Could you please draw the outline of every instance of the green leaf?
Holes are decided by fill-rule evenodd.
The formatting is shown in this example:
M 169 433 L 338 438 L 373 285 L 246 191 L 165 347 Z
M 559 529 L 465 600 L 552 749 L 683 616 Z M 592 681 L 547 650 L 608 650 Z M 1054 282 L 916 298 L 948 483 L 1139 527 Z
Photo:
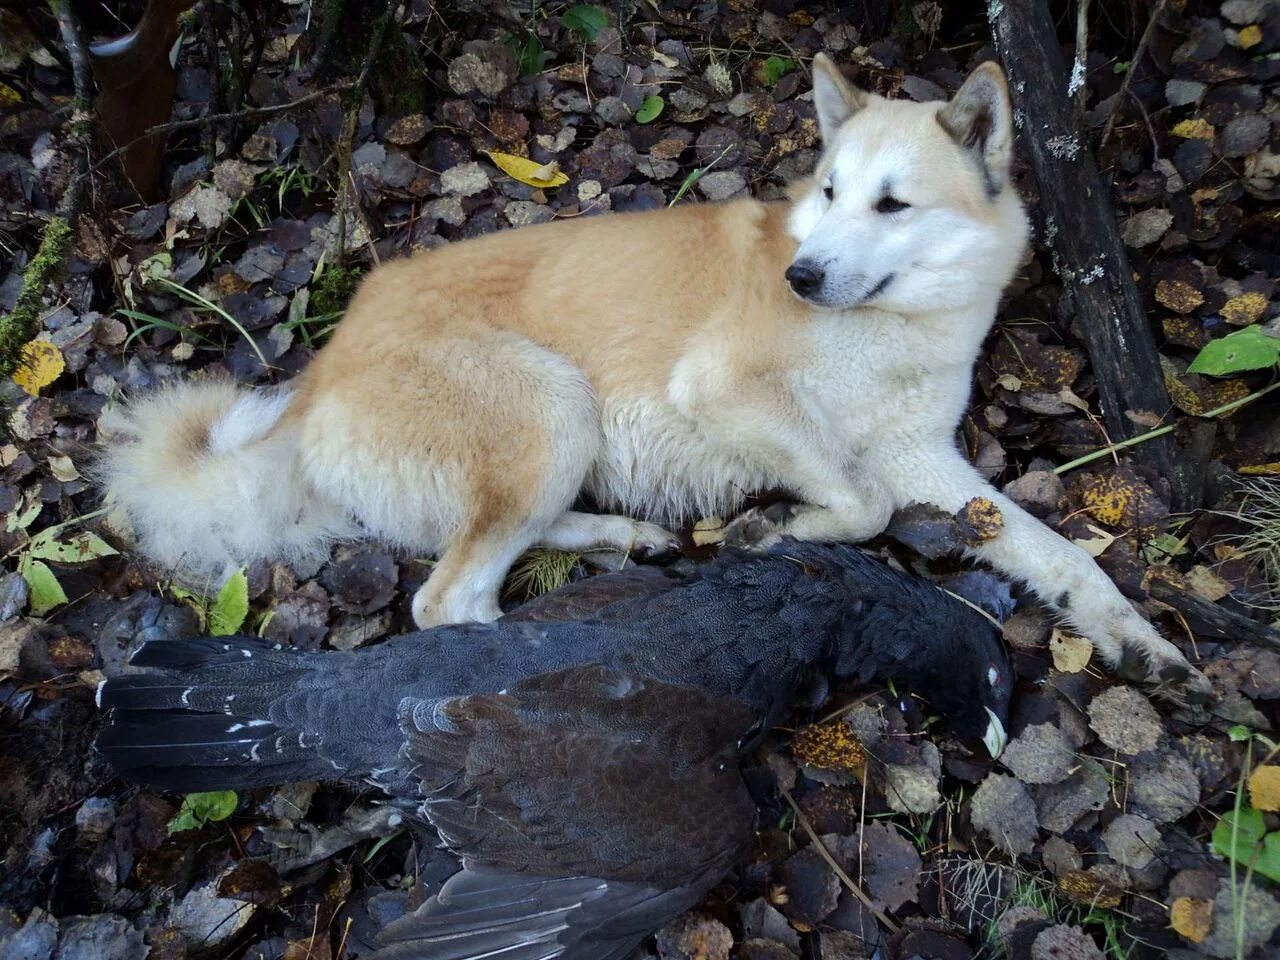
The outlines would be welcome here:
M 1238 724 L 1229 728 L 1227 732 L 1230 739 L 1235 742 L 1246 742 L 1252 738 L 1252 731 L 1246 726 L 1242 724 Z
M 648 95 L 644 100 L 635 114 L 635 120 L 641 124 L 646 124 L 651 122 L 661 115 L 665 106 L 665 100 L 659 95 Z
M 546 64 L 554 55 L 550 52 L 544 50 L 540 41 L 533 33 L 527 33 L 522 36 L 510 34 L 504 37 L 502 42 L 517 56 L 520 75 L 523 76 L 540 72 Z
M 117 551 L 97 535 L 89 532 L 82 532 L 60 541 L 51 536 L 52 531 L 44 531 L 32 539 L 28 551 L 30 557 L 61 563 L 79 563 L 106 556 L 117 555 Z
M 1265 837 L 1262 847 L 1254 864 L 1254 871 L 1280 884 L 1280 832 L 1272 832 Z
M 39 617 L 52 608 L 68 602 L 68 598 L 52 570 L 44 562 L 24 556 L 19 565 L 20 572 L 27 583 L 30 591 L 30 612 Z
M 1224 376 L 1250 370 L 1262 369 L 1276 365 L 1280 360 L 1280 338 L 1271 337 L 1256 326 L 1250 326 L 1209 343 L 1203 348 L 1188 369 L 1188 373 L 1201 373 L 1216 376 Z
M 1213 851 L 1229 860 L 1234 860 L 1238 867 L 1249 869 L 1273 881 L 1280 882 L 1280 831 L 1267 834 L 1263 816 L 1259 811 L 1248 807 L 1240 809 L 1238 821 L 1234 811 L 1230 811 L 1223 816 L 1215 827 L 1212 836 Z M 1233 846 L 1233 823 L 1236 824 Z
M 210 610 L 209 626 L 210 634 L 214 636 L 224 636 L 236 633 L 242 626 L 247 616 L 249 607 L 247 578 L 243 570 L 239 570 L 230 577 L 220 590 Z
M 1214 851 L 1225 858 L 1235 860 L 1239 863 L 1246 863 L 1254 845 L 1261 841 L 1266 831 L 1262 813 L 1249 807 L 1245 807 L 1240 810 L 1238 819 L 1234 810 L 1226 812 L 1215 826 L 1212 835 L 1212 842 Z
M 564 26 L 577 34 L 583 42 L 589 42 L 594 41 L 598 35 L 608 24 L 608 16 L 605 10 L 599 7 L 591 5 L 580 4 L 571 8 L 561 16 L 561 21 Z
M 230 790 L 188 794 L 184 798 L 178 814 L 168 823 L 168 833 L 172 834 L 201 827 L 210 822 L 218 822 L 226 819 L 234 813 L 239 803 L 239 798 L 235 791 Z
M 42 510 L 44 505 L 37 497 L 20 512 L 10 514 L 7 523 L 7 532 L 14 532 L 18 530 L 24 530 L 35 520 Z
M 763 77 L 765 85 L 770 88 L 774 87 L 783 76 L 795 68 L 796 64 L 794 60 L 771 55 L 763 62 Z

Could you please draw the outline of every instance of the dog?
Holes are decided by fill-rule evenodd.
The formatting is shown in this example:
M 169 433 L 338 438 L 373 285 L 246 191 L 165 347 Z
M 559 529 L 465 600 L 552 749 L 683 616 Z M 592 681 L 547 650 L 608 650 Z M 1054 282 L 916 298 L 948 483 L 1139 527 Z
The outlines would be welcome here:
M 980 349 L 1028 242 L 1028 221 L 1010 178 L 1014 121 L 1006 81 L 997 64 L 981 64 L 945 104 L 889 100 L 853 87 L 826 56 L 815 57 L 813 99 L 824 148 L 814 174 L 784 202 L 744 200 L 566 221 L 488 235 L 380 266 L 364 278 L 331 340 L 297 378 L 279 390 L 247 391 L 226 382 L 187 382 L 114 409 L 104 417 L 106 501 L 150 557 L 188 575 L 214 576 L 253 558 L 294 559 L 323 552 L 332 541 L 366 536 L 439 561 L 411 605 L 418 626 L 496 619 L 500 587 L 513 560 L 534 544 L 573 551 L 607 545 L 644 556 L 676 548 L 669 523 L 735 511 L 752 492 L 785 488 L 800 505 L 742 514 L 727 530 L 730 543 L 766 547 L 785 536 L 817 541 L 862 541 L 883 531 L 895 509 L 920 501 L 954 512 L 976 496 L 993 500 L 1004 518 L 1000 533 L 971 552 L 1003 574 L 1023 581 L 1093 643 L 1105 664 L 1175 695 L 1208 693 L 1207 680 L 1129 604 L 1090 557 L 994 490 L 963 457 L 955 441 Z M 582 493 L 614 515 L 574 511 Z

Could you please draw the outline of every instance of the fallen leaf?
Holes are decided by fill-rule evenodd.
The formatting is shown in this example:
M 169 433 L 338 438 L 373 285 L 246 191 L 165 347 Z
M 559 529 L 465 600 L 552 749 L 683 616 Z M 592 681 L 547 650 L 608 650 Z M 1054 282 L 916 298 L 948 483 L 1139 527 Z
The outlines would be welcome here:
M 1280 812 L 1280 765 L 1267 765 L 1256 768 L 1249 778 L 1249 793 L 1253 809 L 1271 812 Z
M 543 165 L 527 158 L 496 151 L 485 151 L 499 168 L 513 178 L 527 185 L 540 188 L 557 187 L 568 182 L 569 177 L 558 169 L 558 165 L 554 163 Z
M 998 847 L 1011 856 L 1030 854 L 1038 834 L 1039 824 L 1035 806 L 1023 783 L 1012 777 L 992 773 L 984 780 L 971 798 L 970 819 L 974 827 L 983 833 Z
M 1186 573 L 1186 581 L 1193 591 L 1200 596 L 1212 602 L 1216 602 L 1222 599 L 1233 591 L 1233 585 L 1204 565 L 1197 565 Z
M 1262 41 L 1263 37 L 1263 32 L 1261 26 L 1257 24 L 1251 24 L 1241 29 L 1237 35 L 1237 42 L 1240 48 L 1244 50 L 1250 49 Z
M 1091 727 L 1108 747 L 1123 754 L 1134 755 L 1153 749 L 1157 744 L 1163 728 L 1159 715 L 1146 697 L 1134 688 L 1118 685 L 1102 692 L 1091 701 L 1087 710 Z
M 1055 627 L 1049 642 L 1050 650 L 1055 668 L 1061 672 L 1070 674 L 1082 671 L 1089 663 L 1093 648 L 1091 641 L 1082 636 L 1065 632 Z
M 1157 301 L 1178 313 L 1190 313 L 1204 302 L 1204 295 L 1192 285 L 1182 280 L 1162 280 L 1156 286 L 1156 297 Z
M 811 724 L 801 728 L 796 733 L 792 742 L 793 755 L 808 766 L 848 773 L 861 778 L 865 772 L 867 752 L 848 725 L 841 718 L 827 723 Z
M 1173 902 L 1170 912 L 1170 920 L 1173 930 L 1193 943 L 1201 943 L 1208 935 L 1212 926 L 1213 901 L 1204 899 L 1188 897 L 1178 897 Z
M 994 540 L 1004 528 L 1003 516 L 998 506 L 990 499 L 983 497 L 972 498 L 957 514 L 961 527 L 961 540 L 971 547 Z
M 725 538 L 725 521 L 719 517 L 708 517 L 695 522 L 691 537 L 695 546 L 706 546 L 713 545 L 723 542 Z
M 1074 902 L 1104 909 L 1113 909 L 1121 903 L 1123 892 L 1088 871 L 1076 870 L 1063 874 L 1058 880 L 1057 887 L 1059 891 Z
M 1224 320 L 1235 326 L 1248 326 L 1260 320 L 1268 305 L 1268 299 L 1260 292 L 1251 292 L 1230 298 L 1223 306 L 1220 312 Z
M 37 396 L 42 388 L 50 384 L 60 376 L 65 367 L 65 361 L 58 347 L 50 341 L 36 338 L 23 346 L 20 355 L 20 365 L 13 375 L 14 382 L 30 396 Z
M 1091 556 L 1095 558 L 1101 555 L 1118 539 L 1117 535 L 1109 533 L 1094 525 L 1089 523 L 1088 530 L 1096 535 L 1090 538 L 1073 539 L 1073 543 L 1085 550 Z
M 1202 118 L 1193 118 L 1181 121 L 1173 126 L 1170 132 L 1175 136 L 1185 139 L 1197 139 L 1212 140 L 1214 136 L 1214 126 Z

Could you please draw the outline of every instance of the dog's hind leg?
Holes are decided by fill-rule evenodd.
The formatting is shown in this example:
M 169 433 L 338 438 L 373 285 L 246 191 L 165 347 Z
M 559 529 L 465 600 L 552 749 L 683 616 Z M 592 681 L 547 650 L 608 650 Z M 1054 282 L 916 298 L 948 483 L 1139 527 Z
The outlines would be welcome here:
M 598 515 L 572 511 L 563 514 L 543 533 L 538 542 L 544 546 L 559 550 L 580 551 L 596 548 L 613 548 L 630 555 L 647 558 L 677 551 L 680 545 L 679 537 L 661 526 L 616 515 Z

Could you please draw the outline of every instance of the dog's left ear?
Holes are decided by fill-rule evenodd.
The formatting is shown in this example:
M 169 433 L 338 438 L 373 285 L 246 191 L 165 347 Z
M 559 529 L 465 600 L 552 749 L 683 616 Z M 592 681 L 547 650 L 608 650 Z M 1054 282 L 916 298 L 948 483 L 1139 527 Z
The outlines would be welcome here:
M 1007 182 L 1011 160 L 1013 135 L 1011 102 L 1006 80 L 1002 70 L 996 63 L 988 61 L 975 68 L 949 103 L 939 111 L 938 118 L 940 124 L 958 144 L 971 152 L 981 168 L 989 197 L 993 198 L 999 194 Z

